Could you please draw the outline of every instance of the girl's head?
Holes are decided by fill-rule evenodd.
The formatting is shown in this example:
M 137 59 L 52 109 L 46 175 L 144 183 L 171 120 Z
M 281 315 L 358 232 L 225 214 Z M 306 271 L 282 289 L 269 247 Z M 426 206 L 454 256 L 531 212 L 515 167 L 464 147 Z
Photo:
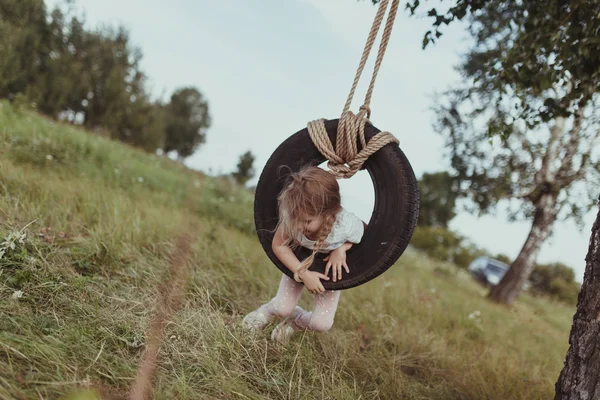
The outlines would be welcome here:
M 316 244 L 312 256 L 303 261 L 303 266 L 307 263 L 304 269 L 308 268 L 314 260 L 314 255 L 330 232 L 335 220 L 336 215 L 341 211 L 341 200 L 339 184 L 334 176 L 321 168 L 310 166 L 304 168 L 298 172 L 291 174 L 288 185 L 283 189 L 278 198 L 279 204 L 279 223 L 291 244 L 300 233 L 316 238 Z

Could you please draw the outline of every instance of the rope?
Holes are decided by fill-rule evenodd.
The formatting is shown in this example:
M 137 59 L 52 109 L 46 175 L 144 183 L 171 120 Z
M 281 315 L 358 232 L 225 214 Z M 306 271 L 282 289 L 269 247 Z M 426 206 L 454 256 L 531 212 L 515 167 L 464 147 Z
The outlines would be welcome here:
M 369 108 L 375 83 L 389 40 L 400 0 L 392 0 L 390 9 L 379 48 L 372 77 L 364 101 L 357 114 L 350 111 L 350 106 L 360 79 L 383 19 L 389 0 L 381 0 L 380 5 L 374 19 L 357 71 L 356 75 L 338 125 L 335 151 L 328 136 L 325 126 L 325 119 L 310 121 L 307 125 L 311 139 L 320 152 L 329 160 L 328 166 L 335 178 L 349 178 L 355 174 L 369 157 L 387 144 L 400 142 L 389 132 L 383 131 L 374 136 L 367 145 L 364 135 L 365 124 L 370 123 L 369 118 L 371 112 Z M 357 136 L 360 141 L 362 150 L 358 152 Z

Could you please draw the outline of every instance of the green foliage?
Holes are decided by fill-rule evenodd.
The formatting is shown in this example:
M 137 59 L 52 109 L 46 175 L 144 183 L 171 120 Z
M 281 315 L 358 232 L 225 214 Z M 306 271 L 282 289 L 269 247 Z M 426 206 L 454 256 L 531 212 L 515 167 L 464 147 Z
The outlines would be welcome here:
M 508 265 L 511 265 L 513 261 L 510 257 L 504 254 L 497 254 L 494 258 L 499 261 L 504 263 Z
M 584 9 L 597 1 L 585 2 L 566 11 L 562 6 L 552 7 L 553 2 L 509 2 L 493 0 L 471 17 L 470 31 L 475 43 L 465 56 L 459 68 L 466 81 L 441 95 L 435 107 L 437 120 L 436 129 L 444 135 L 452 167 L 461 183 L 461 189 L 482 212 L 492 211 L 502 199 L 516 199 L 509 211 L 512 219 L 533 217 L 535 204 L 544 192 L 556 195 L 565 218 L 572 217 L 580 222 L 583 214 L 595 203 L 596 193 L 592 186 L 580 183 L 599 181 L 598 154 L 593 152 L 594 144 L 600 134 L 600 122 L 597 117 L 600 86 L 600 70 L 581 72 L 580 59 L 576 62 L 571 58 L 572 52 L 585 52 L 590 40 L 579 38 L 587 44 L 567 45 L 570 40 L 580 40 L 574 37 L 577 23 L 597 26 L 599 18 L 593 13 L 585 14 Z M 591 63 L 600 53 L 600 46 L 594 54 L 589 56 Z M 556 20 L 563 12 L 565 17 L 560 23 Z M 557 34 L 558 25 L 564 28 Z
M 423 48 L 436 42 L 443 34 L 442 27 L 467 18 L 474 38 L 483 51 L 478 57 L 487 51 L 482 60 L 488 59 L 484 68 L 479 69 L 477 76 L 469 76 L 477 82 L 485 78 L 487 91 L 499 91 L 508 95 L 518 94 L 515 108 L 519 118 L 525 121 L 530 129 L 540 124 L 571 115 L 579 109 L 585 109 L 593 99 L 600 87 L 600 41 L 597 36 L 600 31 L 600 0 L 580 1 L 547 0 L 518 2 L 501 0 L 452 0 L 441 2 L 439 6 L 428 9 L 425 15 L 420 13 L 426 2 L 419 0 L 411 0 L 405 6 L 412 16 L 425 17 L 432 19 L 432 28 L 426 32 L 423 38 Z M 497 125 L 489 134 L 505 138 L 511 134 L 511 123 Z M 501 32 L 506 35 L 499 40 L 491 37 Z M 543 95 L 549 91 L 556 90 L 551 97 Z M 531 105 L 531 100 L 537 98 L 542 101 Z M 573 86 L 565 90 L 569 81 Z M 372 0 L 374 4 L 381 0 Z M 494 58 L 488 56 L 494 52 Z
M 458 186 L 448 172 L 440 172 L 436 173 L 424 173 L 418 183 L 420 195 L 420 210 L 418 224 L 421 226 L 438 227 L 447 228 L 449 222 L 456 216 L 455 209 L 455 205 L 458 194 Z
M 456 0 L 456 4 L 450 7 L 445 11 L 441 13 L 435 8 L 431 8 L 427 13 L 427 17 L 433 18 L 433 29 L 426 32 L 423 38 L 422 47 L 425 48 L 431 43 L 435 43 L 443 34 L 441 29 L 442 25 L 447 25 L 456 20 L 462 20 L 465 16 L 482 8 L 488 0 Z M 408 1 L 405 8 L 410 11 L 411 15 L 415 15 L 416 11 L 421 7 L 421 0 Z M 374 4 L 380 1 L 378 0 L 373 0 Z
M 571 305 L 576 305 L 580 286 L 575 280 L 575 274 L 573 269 L 562 263 L 553 263 L 549 264 L 538 264 L 535 268 L 531 275 L 530 280 L 533 289 L 536 293 L 547 295 L 555 299 Z
M 46 20 L 46 10 L 43 0 L 0 0 L 0 97 L 3 97 L 25 91 L 30 83 L 34 81 L 45 65 L 43 61 L 48 55 L 48 28 Z
M 453 0 L 440 3 L 442 4 L 455 3 L 446 10 L 440 13 L 437 8 L 430 8 L 427 12 L 426 16 L 433 19 L 432 26 L 434 28 L 425 32 L 422 42 L 422 46 L 424 50 L 430 43 L 433 44 L 443 35 L 442 25 L 448 25 L 454 21 L 459 21 L 471 13 L 481 9 L 489 0 Z M 407 2 L 405 6 L 412 16 L 416 15 L 418 10 L 422 8 L 421 0 L 413 0 Z M 373 4 L 378 4 L 382 0 L 371 0 Z
M 255 173 L 253 166 L 255 159 L 255 157 L 250 150 L 241 155 L 239 161 L 237 165 L 237 171 L 231 174 L 239 185 L 246 185 L 247 181 L 253 178 Z
M 442 35 L 441 27 L 468 16 L 473 17 L 470 22 L 480 43 L 490 36 L 484 32 L 489 29 L 497 31 L 499 27 L 506 27 L 515 34 L 502 43 L 509 46 L 499 49 L 500 62 L 489 63 L 485 73 L 495 77 L 494 90 L 509 92 L 508 87 L 516 85 L 522 93 L 520 99 L 521 117 L 533 125 L 571 114 L 576 108 L 585 108 L 600 86 L 600 41 L 597 36 L 600 29 L 599 0 L 571 2 L 560 0 L 527 1 L 519 2 L 497 0 L 453 0 L 445 3 L 454 4 L 441 13 L 435 8 L 429 9 L 427 16 L 433 19 L 433 29 L 426 32 L 423 41 L 423 49 Z M 551 88 L 562 87 L 570 80 L 575 85 L 559 99 L 546 98 L 538 107 L 530 107 L 530 96 L 537 97 Z M 422 7 L 421 0 L 413 0 L 406 5 L 412 16 Z M 488 20 L 482 20 L 482 16 L 491 15 L 490 10 L 501 11 Z M 488 50 L 496 51 L 492 46 Z M 575 109 L 570 106 L 576 104 Z
M 443 261 L 452 262 L 454 257 L 455 251 L 459 246 L 462 238 L 447 229 L 438 227 L 417 227 L 411 239 L 411 245 L 418 249 L 424 250 L 431 258 Z
M 463 238 L 461 245 L 455 250 L 454 259 L 454 263 L 458 266 L 464 269 L 468 269 L 469 266 L 473 260 L 480 256 L 488 255 L 487 251 L 478 247 L 467 239 Z
M 460 268 L 467 269 L 470 263 L 478 256 L 488 254 L 484 251 L 468 241 L 465 237 L 443 227 L 428 227 L 418 226 L 415 231 L 411 240 L 411 245 L 423 251 L 430 257 L 437 260 L 453 263 Z
M 165 152 L 176 151 L 180 158 L 184 158 L 190 155 L 196 150 L 198 146 L 204 143 L 206 139 L 206 130 L 210 125 L 211 121 L 208 111 L 208 103 L 197 89 L 193 88 L 183 88 L 175 91 L 171 97 L 170 103 L 165 107 L 166 129 L 166 134 L 164 148 Z
M 84 125 L 91 130 L 108 132 L 111 137 L 153 153 L 166 145 L 167 151 L 176 150 L 181 157 L 187 157 L 205 141 L 205 129 L 209 127 L 208 105 L 196 88 L 187 88 L 174 94 L 170 104 L 166 106 L 151 99 L 146 83 L 148 78 L 140 68 L 142 52 L 132 45 L 128 31 L 122 26 L 107 26 L 92 30 L 84 28 L 85 20 L 76 15 L 72 6 L 57 7 L 48 13 L 42 0 L 0 0 L 0 98 L 25 97 L 28 102 L 50 117 Z

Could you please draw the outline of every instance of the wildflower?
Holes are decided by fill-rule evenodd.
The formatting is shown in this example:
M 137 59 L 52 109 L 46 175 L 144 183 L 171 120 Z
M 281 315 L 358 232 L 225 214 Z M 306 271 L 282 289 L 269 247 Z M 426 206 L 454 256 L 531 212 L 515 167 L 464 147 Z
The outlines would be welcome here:
M 16 300 L 22 298 L 23 294 L 24 293 L 20 290 L 17 290 L 11 295 L 11 299 Z
M 481 316 L 481 312 L 478 310 L 474 310 L 476 311 L 471 312 L 468 317 L 470 319 L 479 319 Z

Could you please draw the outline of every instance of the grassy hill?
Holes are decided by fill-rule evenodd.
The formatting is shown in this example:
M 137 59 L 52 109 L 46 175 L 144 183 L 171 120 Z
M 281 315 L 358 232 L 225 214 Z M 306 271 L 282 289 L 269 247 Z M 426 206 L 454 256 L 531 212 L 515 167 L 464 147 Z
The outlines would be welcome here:
M 8 103 L 0 103 L 0 244 L 0 322 L 0 399 L 57 399 L 85 387 L 98 389 L 105 398 L 126 398 L 148 341 L 149 326 L 163 283 L 168 281 L 171 258 L 178 236 L 186 233 L 191 239 L 190 271 L 178 310 L 167 322 L 154 382 L 155 399 L 550 399 L 568 346 L 568 334 L 574 309 L 524 295 L 512 310 L 487 302 L 485 290 L 452 266 L 431 261 L 410 248 L 394 267 L 378 279 L 343 293 L 334 326 L 328 334 L 305 333 L 294 338 L 286 349 L 269 341 L 270 329 L 253 336 L 240 329 L 242 315 L 274 296 L 281 273 L 266 258 L 253 231 L 251 194 L 226 182 L 191 171 L 170 160 L 152 156 L 86 132 L 48 120 L 33 113 L 14 111 Z M 305 292 L 299 305 L 309 309 L 313 300 Z

